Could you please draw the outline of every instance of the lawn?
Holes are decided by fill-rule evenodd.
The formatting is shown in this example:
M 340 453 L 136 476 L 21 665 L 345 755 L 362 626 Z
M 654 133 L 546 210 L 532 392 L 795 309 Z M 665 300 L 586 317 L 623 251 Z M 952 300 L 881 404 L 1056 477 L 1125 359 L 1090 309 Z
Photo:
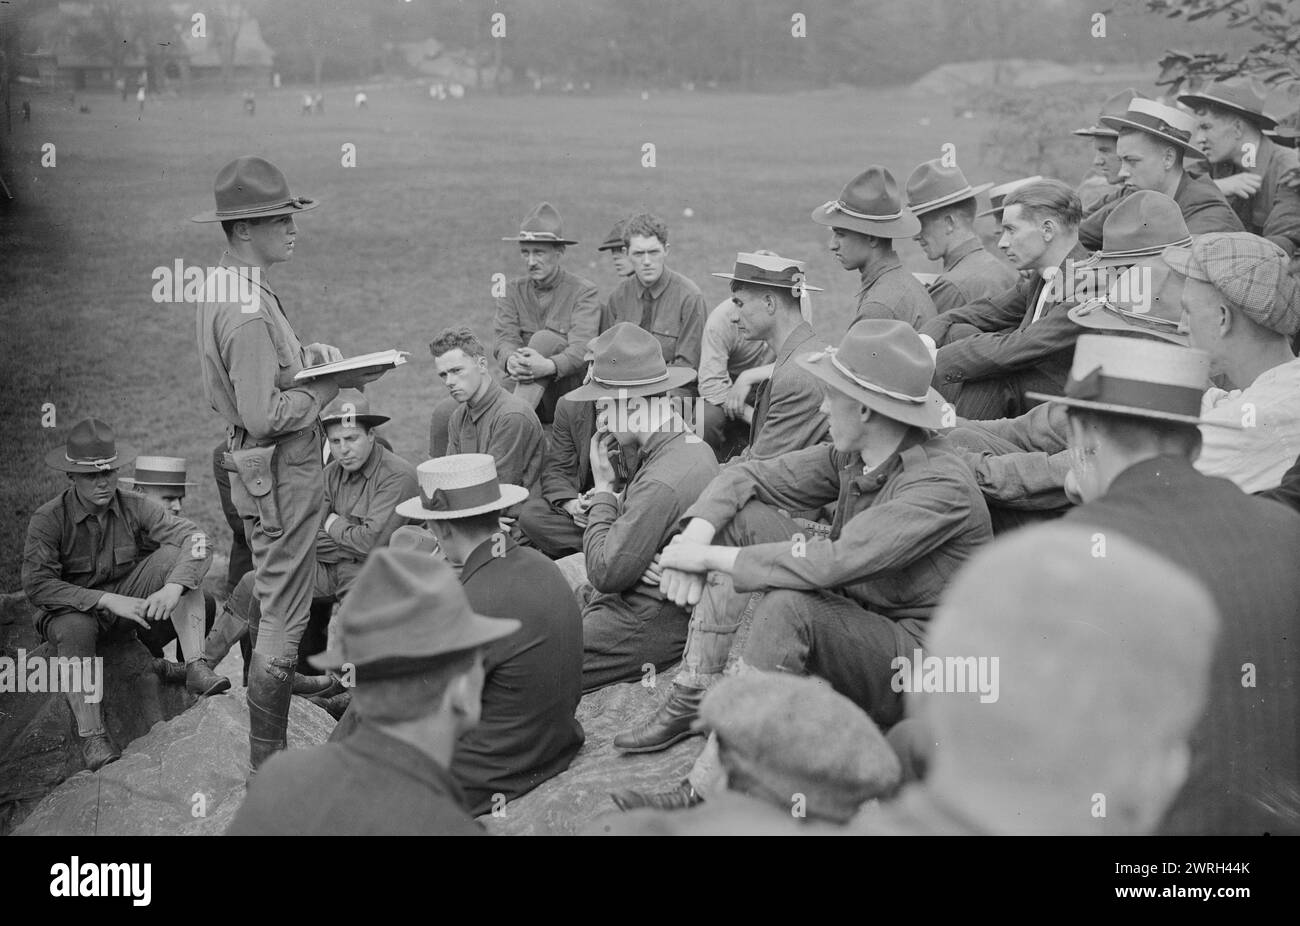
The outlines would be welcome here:
M 30 513 L 67 483 L 41 459 L 85 415 L 105 418 L 142 453 L 184 455 L 196 482 L 186 512 L 208 530 L 225 530 L 207 461 L 224 428 L 201 396 L 191 307 L 152 302 L 153 268 L 215 262 L 223 249 L 219 226 L 193 224 L 187 218 L 212 206 L 212 179 L 221 165 L 239 154 L 260 153 L 284 168 L 296 193 L 321 199 L 322 207 L 300 218 L 297 255 L 271 277 L 300 336 L 337 345 L 347 354 L 393 347 L 411 351 L 413 362 L 369 387 L 373 407 L 394 419 L 384 430 L 398 452 L 415 463 L 425 458 L 429 410 L 443 395 L 425 345 L 445 324 L 470 323 L 486 338 L 491 332 L 493 274 L 521 272 L 517 252 L 502 240 L 539 199 L 554 202 L 579 246 L 570 249 L 564 265 L 609 291 L 613 275 L 594 249 L 616 218 L 642 207 L 662 214 L 670 225 L 670 266 L 697 281 L 712 306 L 728 292 L 709 272 L 729 270 L 735 251 L 765 248 L 808 261 L 810 281 L 827 289 L 814 303 L 816 327 L 836 339 L 849 319 L 858 282 L 830 259 L 824 231 L 808 215 L 869 162 L 884 163 L 903 181 L 912 167 L 952 143 L 971 181 L 1009 179 L 1007 172 L 979 160 L 979 120 L 955 118 L 949 100 L 845 89 L 778 96 L 687 93 L 593 97 L 485 97 L 435 104 L 410 87 L 369 91 L 369 110 L 352 110 L 344 90 L 329 91 L 326 115 L 300 117 L 296 92 L 261 93 L 256 117 L 242 115 L 237 97 L 160 100 L 138 118 L 135 102 L 90 96 L 83 114 L 63 98 L 37 96 L 31 125 L 15 122 L 5 174 L 17 202 L 0 215 L 0 297 L 5 315 L 0 360 L 3 454 L 0 460 L 0 591 L 17 589 L 23 536 Z M 910 270 L 933 269 L 913 242 L 899 248 Z M 53 402 L 58 428 L 42 428 L 43 404 Z M 42 144 L 54 143 L 55 167 L 41 167 Z M 343 145 L 356 145 L 356 167 L 342 167 Z M 642 166 L 644 144 L 655 145 L 655 167 Z M 1081 142 L 1077 175 L 1085 169 L 1090 154 Z M 1099 87 L 1080 88 L 1090 107 Z

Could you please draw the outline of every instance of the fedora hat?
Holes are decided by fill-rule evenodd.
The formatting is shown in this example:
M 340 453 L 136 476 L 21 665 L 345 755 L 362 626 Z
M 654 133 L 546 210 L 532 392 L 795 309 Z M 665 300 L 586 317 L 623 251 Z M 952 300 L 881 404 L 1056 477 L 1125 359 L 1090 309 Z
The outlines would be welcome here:
M 544 243 L 558 245 L 577 245 L 577 241 L 565 238 L 562 229 L 562 222 L 558 212 L 549 202 L 542 202 L 524 218 L 520 225 L 520 231 L 516 236 L 502 237 L 502 241 L 519 242 Z
M 1237 429 L 1241 426 L 1234 422 L 1204 421 L 1199 417 L 1203 394 L 1209 385 L 1210 357 L 1206 351 L 1143 339 L 1087 334 L 1077 339 L 1072 368 L 1062 397 L 1027 391 L 1028 398 L 1103 412 L 1195 425 L 1207 424 Z
M 764 253 L 739 252 L 731 273 L 714 272 L 712 276 L 742 283 L 790 289 L 796 297 L 805 292 L 823 292 L 821 288 L 805 284 L 805 264 L 801 261 L 784 258 L 770 252 Z
M 990 189 L 994 184 L 986 183 L 972 188 L 957 165 L 945 166 L 939 158 L 923 163 L 913 170 L 906 183 L 906 191 L 909 210 L 916 216 L 972 198 Z
M 691 382 L 696 378 L 696 371 L 688 368 L 666 365 L 658 338 L 631 322 L 620 322 L 597 337 L 593 345 L 593 360 L 590 380 L 564 396 L 571 401 L 586 402 L 607 398 L 626 398 L 662 394 Z
M 185 496 L 185 487 L 198 485 L 194 482 L 186 481 L 187 467 L 185 458 L 163 456 L 138 456 L 135 461 L 133 477 L 120 479 L 122 483 L 128 486 L 149 486 L 179 489 L 178 495 Z
M 1195 125 L 1194 119 L 1186 112 L 1153 100 L 1136 97 L 1130 103 L 1127 111 L 1121 116 L 1101 116 L 1102 123 L 1118 130 L 1137 130 L 1182 149 L 1185 153 L 1204 159 L 1204 153 L 1189 142 Z
M 838 199 L 827 202 L 812 212 L 812 220 L 819 224 L 885 238 L 911 238 L 920 231 L 920 223 L 903 203 L 897 182 L 887 168 L 873 164 L 852 179 L 843 189 Z
M 597 251 L 603 251 L 616 250 L 627 247 L 623 235 L 626 220 L 619 220 L 612 228 L 604 241 L 598 246 Z
M 798 358 L 800 365 L 832 387 L 884 416 L 906 424 L 935 429 L 942 427 L 945 400 L 930 384 L 935 370 L 935 362 L 922 339 L 909 324 L 896 320 L 866 319 L 850 327 L 837 348 L 830 348 Z
M 1264 97 L 1248 80 L 1214 81 L 1199 91 L 1181 94 L 1177 101 L 1192 108 L 1200 106 L 1209 106 L 1227 110 L 1243 116 L 1263 129 L 1272 129 L 1278 124 L 1278 120 L 1263 111 Z
M 54 469 L 70 473 L 89 473 L 116 470 L 130 463 L 136 456 L 134 449 L 117 443 L 114 429 L 104 421 L 94 418 L 86 418 L 74 425 L 70 432 L 65 446 L 49 451 L 45 457 L 46 464 Z
M 1018 189 L 1023 186 L 1040 181 L 1044 179 L 1040 174 L 1007 182 L 991 187 L 988 192 L 991 208 L 978 213 L 978 217 L 989 216 L 995 216 L 1000 220 L 1005 199 Z
M 1130 103 L 1135 98 L 1139 98 L 1143 96 L 1130 88 L 1110 96 L 1103 104 L 1099 117 L 1112 116 L 1124 117 Z M 1076 136 L 1093 137 L 1116 138 L 1119 130 L 1103 125 L 1099 121 L 1088 127 L 1075 130 L 1071 133 Z
M 419 672 L 440 656 L 474 649 L 519 630 L 519 620 L 493 618 L 474 612 L 456 575 L 446 562 L 415 551 L 378 548 L 372 553 L 338 612 L 339 634 L 333 646 L 321 654 L 308 657 L 312 665 L 325 671 L 340 670 L 350 664 L 355 670 L 358 683 Z
M 1068 310 L 1069 319 L 1082 327 L 1102 331 L 1136 333 L 1156 338 L 1186 347 L 1190 342 L 1181 304 L 1184 281 L 1159 255 L 1141 259 L 1126 268 L 1114 282 L 1105 297 L 1088 300 Z
M 365 427 L 375 427 L 389 421 L 391 417 L 372 413 L 368 399 L 363 393 L 357 390 L 347 389 L 340 392 L 321 412 L 319 419 L 322 425 L 326 425 L 342 422 L 349 425 L 357 425 Z
M 1103 248 L 1082 266 L 1116 266 L 1129 265 L 1140 259 L 1158 255 L 1167 247 L 1191 245 L 1191 237 L 1180 207 L 1172 198 L 1160 192 L 1143 190 L 1131 193 L 1110 211 L 1103 222 L 1102 235 Z
M 396 506 L 396 513 L 403 517 L 421 520 L 448 520 L 468 517 L 509 508 L 526 500 L 529 495 L 528 489 L 517 485 L 499 483 L 494 459 L 490 454 L 452 454 L 428 460 L 416 466 L 420 495 L 402 502 Z
M 268 160 L 254 156 L 244 156 L 229 162 L 218 172 L 214 185 L 216 209 L 193 216 L 191 221 L 204 223 L 275 216 L 303 212 L 316 208 L 319 203 L 311 198 L 293 196 L 283 172 Z

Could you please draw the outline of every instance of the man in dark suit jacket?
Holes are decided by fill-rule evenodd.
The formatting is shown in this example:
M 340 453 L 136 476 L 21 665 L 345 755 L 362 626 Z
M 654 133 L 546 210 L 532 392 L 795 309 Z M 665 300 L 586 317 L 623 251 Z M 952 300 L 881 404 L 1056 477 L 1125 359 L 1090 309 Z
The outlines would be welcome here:
M 530 498 L 520 510 L 519 528 L 537 548 L 553 559 L 558 559 L 581 551 L 586 520 L 586 495 L 593 485 L 589 456 L 590 441 L 595 429 L 595 408 L 591 403 L 576 403 L 562 397 L 556 403 L 550 441 L 546 449 L 540 483 L 540 497 Z
M 1294 568 L 1294 551 L 1300 548 L 1300 517 L 1280 505 L 1246 495 L 1228 480 L 1200 475 L 1192 465 L 1200 444 L 1200 403 L 1209 376 L 1210 356 L 1202 351 L 1129 338 L 1088 335 L 1079 338 L 1071 378 L 1060 401 L 1069 407 L 1070 446 L 1074 455 L 1067 491 L 1074 490 L 1086 503 L 1065 520 L 1094 527 L 1092 556 L 1106 555 L 1107 532 L 1114 531 L 1153 548 L 1203 581 L 1222 615 L 1222 634 L 1212 662 L 1207 710 L 1192 735 L 1190 773 L 1162 826 L 1161 833 L 1230 835 L 1300 833 L 1300 738 L 1297 734 L 1300 658 L 1300 574 Z

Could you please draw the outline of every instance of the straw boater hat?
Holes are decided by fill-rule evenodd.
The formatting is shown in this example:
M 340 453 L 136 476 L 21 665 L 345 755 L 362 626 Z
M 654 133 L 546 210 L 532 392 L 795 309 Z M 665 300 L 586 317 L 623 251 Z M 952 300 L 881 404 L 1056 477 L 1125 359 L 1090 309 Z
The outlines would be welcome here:
M 994 185 L 988 182 L 972 188 L 957 165 L 945 166 L 939 158 L 921 163 L 911 174 L 906 183 L 908 207 L 914 215 L 919 217 L 925 213 L 972 198 L 990 189 Z
M 177 489 L 180 496 L 184 496 L 186 486 L 197 486 L 195 482 L 186 481 L 187 470 L 186 459 L 166 456 L 139 456 L 135 461 L 134 476 L 130 478 L 123 478 L 119 481 L 128 486 L 147 486 Z
M 526 500 L 529 495 L 528 489 L 517 485 L 499 483 L 494 458 L 487 454 L 455 454 L 425 461 L 416 467 L 420 495 L 402 502 L 396 506 L 396 513 L 403 517 L 421 520 L 448 520 L 468 517 L 509 508 Z
M 697 375 L 695 370 L 678 366 L 668 366 L 664 360 L 661 346 L 653 334 L 630 322 L 620 322 L 597 337 L 593 345 L 594 357 L 589 381 L 566 394 L 565 398 L 577 402 L 589 402 L 609 398 L 626 398 L 659 395 L 693 382 Z
M 320 412 L 320 421 L 323 426 L 341 422 L 358 426 L 373 428 L 389 421 L 391 417 L 372 413 L 369 402 L 364 393 L 357 390 L 344 390 Z
M 369 557 L 351 593 L 344 600 L 338 614 L 340 634 L 328 651 L 307 658 L 312 665 L 324 671 L 341 670 L 350 665 L 355 669 L 355 680 L 360 683 L 414 674 L 441 663 L 441 657 L 479 647 L 517 631 L 522 626 L 518 620 L 494 618 L 474 612 L 455 573 L 447 563 L 416 552 L 378 548 Z
M 558 245 L 577 245 L 577 241 L 565 238 L 562 229 L 562 222 L 558 212 L 550 203 L 542 202 L 521 222 L 519 233 L 515 236 L 503 237 L 502 241 L 519 242 L 544 243 Z
M 942 396 L 930 385 L 936 364 L 921 337 L 906 323 L 895 320 L 866 319 L 851 327 L 837 348 L 830 348 L 798 358 L 798 363 L 830 386 L 884 416 L 906 424 L 935 429 L 942 427 L 945 402 Z
M 623 235 L 626 220 L 619 220 L 612 228 L 606 238 L 597 248 L 598 251 L 609 251 L 621 249 L 626 246 Z
M 1113 95 L 1103 103 L 1099 118 L 1107 116 L 1124 116 L 1131 101 L 1135 98 L 1141 98 L 1140 94 L 1130 88 Z M 1118 136 L 1118 130 L 1098 122 L 1086 128 L 1074 130 L 1071 134 L 1084 137 L 1100 137 L 1114 139 Z
M 1102 116 L 1101 123 L 1119 130 L 1137 130 L 1182 149 L 1185 153 L 1200 158 L 1204 158 L 1204 153 L 1190 143 L 1195 124 L 1193 117 L 1184 111 L 1145 98 L 1134 98 L 1123 116 Z
M 119 469 L 132 461 L 136 455 L 134 449 L 126 445 L 118 445 L 113 428 L 104 421 L 94 418 L 87 418 L 74 425 L 70 432 L 66 445 L 48 452 L 45 457 L 46 464 L 54 469 L 69 473 L 92 473 Z
M 216 209 L 193 216 L 191 221 L 204 223 L 267 217 L 304 212 L 316 208 L 320 203 L 310 198 L 293 196 L 283 173 L 271 162 L 257 156 L 243 156 L 225 165 L 217 175 L 214 185 Z
M 1264 95 L 1257 90 L 1247 80 L 1212 82 L 1200 91 L 1181 94 L 1177 101 L 1192 108 L 1200 106 L 1210 106 L 1226 110 L 1245 117 L 1262 129 L 1272 129 L 1278 124 L 1278 120 L 1263 111 Z
M 897 183 L 891 173 L 882 166 L 872 165 L 852 179 L 843 189 L 838 199 L 827 202 L 812 212 L 812 220 L 819 224 L 884 238 L 896 239 L 914 237 L 920 230 L 920 223 L 903 203 Z
M 1018 189 L 1031 183 L 1035 183 L 1044 179 L 1040 174 L 1029 177 L 1011 181 L 992 187 L 989 191 L 989 196 L 991 208 L 978 213 L 979 217 L 990 216 L 995 216 L 1000 220 L 1005 199 Z
M 1203 424 L 1239 429 L 1237 422 L 1205 421 L 1199 417 L 1203 394 L 1209 385 L 1210 355 L 1205 351 L 1142 339 L 1086 334 L 1077 339 L 1072 368 L 1062 397 L 1027 391 L 1028 398 L 1080 408 L 1163 421 L 1199 425 Z
M 712 276 L 752 285 L 769 286 L 790 290 L 797 298 L 805 292 L 823 292 L 821 288 L 808 285 L 805 281 L 805 264 L 801 261 L 781 257 L 770 252 L 765 254 L 741 252 L 737 254 L 732 273 L 713 272 Z

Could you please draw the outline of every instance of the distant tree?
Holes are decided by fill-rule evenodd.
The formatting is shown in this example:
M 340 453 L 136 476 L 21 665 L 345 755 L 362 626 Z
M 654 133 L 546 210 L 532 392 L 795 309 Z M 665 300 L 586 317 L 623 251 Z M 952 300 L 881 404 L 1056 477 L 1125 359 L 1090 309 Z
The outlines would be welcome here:
M 1189 22 L 1222 17 L 1229 28 L 1250 30 L 1259 40 L 1242 54 L 1233 57 L 1224 52 L 1187 52 L 1173 49 L 1167 50 L 1159 63 L 1161 69 L 1157 84 L 1170 87 L 1170 92 L 1177 92 L 1183 83 L 1248 76 L 1268 86 L 1300 86 L 1300 4 L 1278 0 L 1146 0 L 1146 9 L 1172 19 L 1182 19 Z
M 262 6 L 259 21 L 264 41 L 276 52 L 278 69 L 301 77 L 309 74 L 314 85 L 320 87 L 327 65 L 337 65 L 336 72 L 352 77 L 369 76 L 380 56 L 369 17 L 361 5 L 355 5 L 348 0 L 275 0 Z
M 224 88 L 229 89 L 234 77 L 238 38 L 244 25 L 254 14 L 251 3 L 246 0 L 220 0 L 209 20 L 211 39 L 218 44 L 221 66 L 221 79 Z

